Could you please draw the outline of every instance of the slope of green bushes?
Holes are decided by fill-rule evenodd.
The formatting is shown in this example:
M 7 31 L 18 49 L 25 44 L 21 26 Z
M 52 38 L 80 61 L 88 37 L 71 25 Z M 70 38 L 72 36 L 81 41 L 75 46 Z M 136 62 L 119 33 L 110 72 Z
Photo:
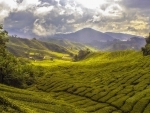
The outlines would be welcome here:
M 130 51 L 120 51 L 116 52 L 107 52 L 91 53 L 87 56 L 85 60 L 78 62 L 62 64 L 57 65 L 50 68 L 48 73 L 40 79 L 37 83 L 37 89 L 41 91 L 48 92 L 54 92 L 54 98 L 63 100 L 68 103 L 80 108 L 82 110 L 86 112 L 105 113 L 149 113 L 150 107 L 150 98 L 149 94 L 150 90 L 150 61 L 149 62 L 150 56 L 142 56 L 142 52 Z

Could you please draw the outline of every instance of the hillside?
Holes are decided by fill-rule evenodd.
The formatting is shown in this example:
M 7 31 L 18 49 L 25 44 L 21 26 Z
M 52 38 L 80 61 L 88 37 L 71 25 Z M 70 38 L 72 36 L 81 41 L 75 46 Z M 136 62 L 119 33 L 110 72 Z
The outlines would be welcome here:
M 37 78 L 37 82 L 31 87 L 26 90 L 22 90 L 6 86 L 0 84 L 0 104 L 0 111 L 8 113 L 11 112 L 42 113 L 40 112 L 48 113 L 52 112 L 59 113 L 105 113 L 149 113 L 150 109 L 150 94 L 149 96 L 150 88 L 150 73 L 149 69 L 150 61 L 149 63 L 150 56 L 142 56 L 142 52 L 128 51 L 120 51 L 116 52 L 106 52 L 92 53 L 87 56 L 84 60 L 77 62 L 62 61 L 56 62 L 51 62 L 39 61 L 31 63 L 36 66 L 43 66 L 44 70 L 47 70 L 45 74 Z M 47 68 L 45 68 L 45 65 L 42 65 L 42 63 L 47 63 Z
M 99 113 L 149 113 L 150 109 L 150 98 L 149 94 L 150 90 L 150 78 L 149 73 L 150 75 L 149 67 L 150 63 L 149 60 L 150 56 L 143 57 L 141 52 L 129 51 L 122 51 L 118 52 L 96 53 L 91 54 L 84 60 L 80 62 L 60 64 L 52 66 L 49 70 L 49 74 L 42 77 L 37 84 L 36 89 L 49 93 L 53 92 L 53 98 L 60 100 L 64 100 L 65 102 L 75 106 L 81 110 L 88 113 L 92 112 Z
M 66 56 L 71 56 L 76 53 L 79 51 L 77 50 L 83 49 L 90 48 L 86 46 L 81 44 L 76 43 L 72 43 L 68 41 L 59 40 L 43 41 L 38 40 L 34 38 L 35 39 L 26 39 L 13 37 L 9 37 L 9 42 L 7 44 L 7 49 L 16 56 L 21 57 L 27 57 L 27 58 L 31 56 L 37 58 L 37 59 L 41 59 L 42 57 L 47 56 L 58 58 L 60 58 L 65 55 Z
M 79 50 L 88 48 L 94 51 L 96 51 L 96 49 L 92 47 L 85 44 L 80 43 L 78 42 L 70 41 L 66 39 L 61 39 L 57 38 L 59 39 L 55 38 L 57 39 L 53 38 L 39 38 L 39 40 L 44 41 L 50 42 L 64 47 L 68 49 L 69 50 L 76 52 Z
M 61 101 L 53 99 L 51 95 L 51 94 L 39 92 L 35 92 L 26 90 L 19 89 L 12 87 L 7 86 L 0 84 L 0 112 L 3 113 L 78 113 L 79 110 L 68 104 L 61 100 Z

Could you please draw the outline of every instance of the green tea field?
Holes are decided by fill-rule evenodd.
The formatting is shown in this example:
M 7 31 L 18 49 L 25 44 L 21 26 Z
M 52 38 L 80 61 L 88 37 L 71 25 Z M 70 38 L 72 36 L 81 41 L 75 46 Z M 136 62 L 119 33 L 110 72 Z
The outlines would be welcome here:
M 88 113 L 92 112 L 99 113 L 149 113 L 150 111 L 150 67 L 149 56 L 143 57 L 140 52 L 128 51 L 123 52 L 99 53 L 89 55 L 86 59 L 82 61 L 69 64 L 70 63 L 63 64 L 58 65 L 50 69 L 48 74 L 42 77 L 37 84 L 37 89 L 48 93 L 53 92 L 53 98 L 60 100 L 63 100 L 68 103 L 75 106 L 81 110 Z
M 150 60 L 149 62 L 150 56 L 143 56 L 141 52 L 131 51 L 120 51 L 116 52 L 107 52 L 91 53 L 83 60 L 77 62 L 65 61 L 47 62 L 45 61 L 33 62 L 33 65 L 38 66 L 46 67 L 47 71 L 43 76 L 39 77 L 36 83 L 31 87 L 25 90 L 21 89 L 18 89 L 3 85 L 0 85 L 0 103 L 1 101 L 0 110 L 3 113 L 18 113 L 22 112 L 31 113 L 90 113 L 150 113 Z

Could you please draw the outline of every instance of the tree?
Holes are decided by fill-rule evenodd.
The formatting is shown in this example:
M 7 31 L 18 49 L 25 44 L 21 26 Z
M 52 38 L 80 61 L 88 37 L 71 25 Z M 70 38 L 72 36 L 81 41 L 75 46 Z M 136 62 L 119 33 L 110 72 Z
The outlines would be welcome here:
M 146 40 L 146 44 L 145 47 L 143 47 L 141 48 L 144 56 L 149 55 L 150 55 L 150 32 L 149 35 L 145 40 Z
M 4 81 L 4 75 L 5 77 L 4 73 L 4 69 L 3 65 L 5 64 L 5 60 L 3 59 L 5 59 L 7 54 L 6 47 L 6 43 L 8 40 L 8 32 L 4 30 L 2 25 L 0 25 L 0 61 L 1 59 L 0 68 L 0 74 L 1 78 L 0 76 L 2 84 Z
M 78 55 L 75 55 L 74 57 L 74 61 L 82 60 L 84 58 L 90 53 L 90 50 L 88 49 L 84 50 L 79 50 Z
M 6 50 L 6 42 L 8 42 L 8 32 L 4 30 L 3 31 L 3 27 L 4 26 L 0 25 L 0 56 L 5 57 L 7 53 Z
M 32 65 L 27 64 L 27 63 L 28 62 L 24 63 L 23 59 L 16 58 L 16 57 L 8 52 L 6 48 L 6 43 L 8 40 L 8 32 L 4 30 L 2 25 L 0 25 L 0 83 L 1 83 L 13 86 L 22 88 L 23 87 L 27 86 L 25 85 L 30 85 L 34 83 L 35 80 L 34 75 L 35 72 L 35 75 L 39 75 L 36 73 L 39 73 L 39 69 L 34 69 Z

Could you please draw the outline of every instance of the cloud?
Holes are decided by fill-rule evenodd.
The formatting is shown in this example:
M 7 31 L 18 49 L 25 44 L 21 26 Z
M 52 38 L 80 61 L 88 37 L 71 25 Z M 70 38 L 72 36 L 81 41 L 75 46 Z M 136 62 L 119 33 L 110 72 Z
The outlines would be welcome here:
M 73 31 L 81 29 L 85 27 L 91 27 L 98 30 L 102 31 L 123 32 L 136 34 L 140 35 L 144 35 L 148 32 L 150 21 L 149 23 L 150 13 L 149 7 L 150 1 L 148 0 L 106 0 L 87 0 L 89 1 L 81 0 L 8 0 L 0 0 L 0 23 L 3 23 L 6 30 L 12 34 L 18 34 L 21 36 L 29 36 L 33 37 L 34 36 L 40 37 L 49 36 L 58 33 L 75 32 Z
M 136 8 L 145 9 L 149 8 L 150 1 L 148 0 L 122 0 L 121 3 L 127 7 L 132 8 Z
M 40 3 L 41 5 L 41 1 L 37 0 L 23 0 L 22 2 L 18 4 L 18 6 L 17 10 L 21 11 L 29 9 L 27 10 L 32 9 L 33 9 L 39 5 Z
M 3 1 L 5 0 L 0 0 L 0 23 L 3 23 L 4 19 L 5 18 L 9 16 L 10 11 L 13 11 L 17 6 L 17 5 L 16 1 L 12 0 L 6 1 L 8 0 Z
M 51 24 L 47 25 L 45 21 L 46 20 L 42 20 L 36 19 L 34 23 L 33 32 L 37 35 L 42 36 L 46 36 L 53 35 L 56 31 L 56 26 L 55 26 Z
M 39 7 L 34 11 L 34 15 L 39 17 L 47 15 L 49 12 L 53 10 L 54 6 L 42 6 L 44 7 Z

